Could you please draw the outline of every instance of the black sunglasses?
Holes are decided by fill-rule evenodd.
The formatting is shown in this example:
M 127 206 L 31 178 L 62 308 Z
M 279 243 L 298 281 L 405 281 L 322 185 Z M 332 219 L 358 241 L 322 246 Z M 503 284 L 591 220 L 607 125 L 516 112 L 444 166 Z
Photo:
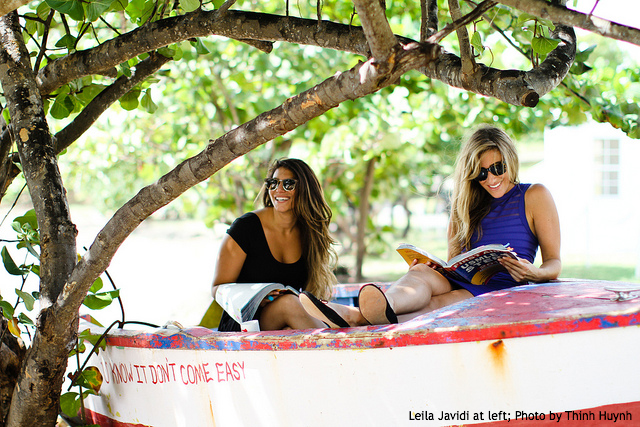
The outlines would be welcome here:
M 281 180 L 274 178 L 268 178 L 264 181 L 268 190 L 272 191 L 277 189 L 280 182 L 282 182 L 282 186 L 285 191 L 293 191 L 296 186 L 297 180 L 293 179 L 287 179 Z
M 474 180 L 478 182 L 486 180 L 488 177 L 488 173 L 491 172 L 495 176 L 500 176 L 505 173 L 507 168 L 505 162 L 497 162 L 486 168 L 481 167 L 480 173 L 478 175 Z

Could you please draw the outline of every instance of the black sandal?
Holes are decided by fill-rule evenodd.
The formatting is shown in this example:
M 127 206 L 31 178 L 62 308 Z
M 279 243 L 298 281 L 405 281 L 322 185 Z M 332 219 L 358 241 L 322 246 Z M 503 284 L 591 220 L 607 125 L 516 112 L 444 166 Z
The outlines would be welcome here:
M 367 284 L 360 289 L 358 297 L 358 303 L 360 311 L 364 319 L 372 325 L 392 324 L 396 324 L 399 322 L 396 314 L 390 305 L 383 291 L 379 287 L 374 284 Z M 369 298 L 373 298 L 373 304 L 363 307 L 361 300 L 363 294 L 369 294 Z
M 304 290 L 299 296 L 299 300 L 307 312 L 313 317 L 323 322 L 331 328 L 345 328 L 350 327 L 347 321 L 343 319 L 340 315 L 325 303 L 320 300 L 312 294 Z

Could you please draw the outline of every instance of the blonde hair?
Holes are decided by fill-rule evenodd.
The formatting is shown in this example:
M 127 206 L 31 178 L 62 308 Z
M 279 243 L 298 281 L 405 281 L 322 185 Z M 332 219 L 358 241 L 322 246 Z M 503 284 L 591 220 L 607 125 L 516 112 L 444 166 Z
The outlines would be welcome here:
M 338 282 L 333 272 L 337 262 L 337 255 L 333 246 L 335 242 L 329 232 L 329 226 L 332 216 L 332 212 L 326 201 L 319 181 L 312 169 L 303 160 L 288 158 L 276 159 L 268 171 L 268 178 L 272 177 L 277 169 L 285 168 L 291 171 L 297 180 L 296 189 L 296 196 L 294 200 L 294 211 L 298 219 L 298 226 L 301 232 L 303 251 L 306 261 L 308 277 L 305 289 L 321 299 L 329 300 L 333 292 L 333 286 Z M 268 193 L 264 189 L 262 199 L 265 207 L 273 207 L 272 203 Z
M 510 182 L 514 184 L 518 183 L 519 162 L 515 144 L 503 130 L 493 126 L 482 126 L 473 132 L 461 149 L 456 160 L 454 175 L 454 186 L 451 201 L 451 215 L 450 219 L 451 227 L 449 235 L 454 244 L 450 257 L 471 249 L 473 233 L 477 231 L 479 237 L 482 233 L 480 223 L 490 210 L 492 198 L 475 179 L 481 171 L 480 159 L 486 151 L 496 150 L 501 154 Z

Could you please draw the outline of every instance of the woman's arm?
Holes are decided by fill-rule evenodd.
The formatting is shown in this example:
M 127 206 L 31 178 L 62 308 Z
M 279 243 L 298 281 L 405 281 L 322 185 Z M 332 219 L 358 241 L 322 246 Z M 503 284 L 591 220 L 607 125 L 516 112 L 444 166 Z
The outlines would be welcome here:
M 221 244 L 217 260 L 212 288 L 212 294 L 214 298 L 217 289 L 217 285 L 228 283 L 232 283 L 236 281 L 239 275 L 246 258 L 246 254 L 235 241 L 232 237 L 227 234 L 225 234 Z
M 514 279 L 520 282 L 526 281 L 541 282 L 557 279 L 561 271 L 561 265 L 560 250 L 561 240 L 559 220 L 557 210 L 552 197 L 547 188 L 540 184 L 534 184 L 527 191 L 525 195 L 525 204 L 528 222 L 534 235 L 538 238 L 542 259 L 542 263 L 539 268 L 534 266 L 526 260 L 518 260 L 504 259 L 502 263 L 507 269 Z

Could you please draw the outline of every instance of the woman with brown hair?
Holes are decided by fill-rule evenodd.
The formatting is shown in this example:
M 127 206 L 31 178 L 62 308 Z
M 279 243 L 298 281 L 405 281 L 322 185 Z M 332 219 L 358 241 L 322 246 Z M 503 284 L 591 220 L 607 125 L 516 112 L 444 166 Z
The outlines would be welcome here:
M 332 246 L 334 242 L 328 231 L 332 213 L 324 198 L 322 188 L 313 170 L 303 160 L 287 158 L 275 161 L 269 170 L 262 192 L 263 208 L 245 214 L 234 221 L 222 242 L 216 266 L 213 288 L 214 297 L 218 285 L 229 283 L 255 283 L 274 282 L 309 292 L 319 299 L 330 299 L 336 279 L 332 271 L 337 257 Z M 320 328 L 326 325 L 309 315 L 304 309 L 295 294 L 272 292 L 262 303 L 255 317 L 259 322 L 261 330 Z M 224 312 L 219 327 L 220 331 L 238 331 L 240 326 Z

